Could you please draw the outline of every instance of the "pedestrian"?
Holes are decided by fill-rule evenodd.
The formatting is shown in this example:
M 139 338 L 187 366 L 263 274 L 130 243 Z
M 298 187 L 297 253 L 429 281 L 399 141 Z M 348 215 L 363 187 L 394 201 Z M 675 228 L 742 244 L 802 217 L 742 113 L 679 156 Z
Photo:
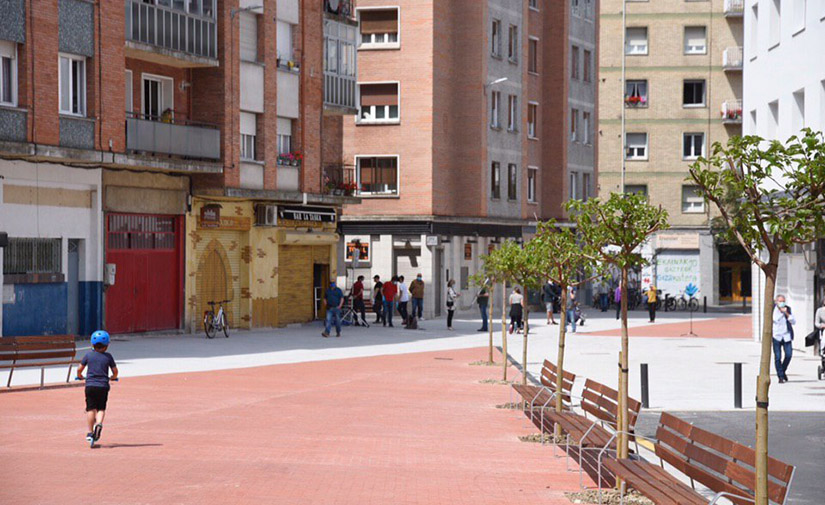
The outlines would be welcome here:
M 482 327 L 476 331 L 483 332 L 488 331 L 488 317 L 489 297 L 489 293 L 487 284 L 484 284 L 479 292 L 477 296 L 477 301 L 479 308 L 482 320 Z
M 785 297 L 782 295 L 778 295 L 775 300 L 773 315 L 773 337 L 772 341 L 775 361 L 775 366 L 779 379 L 779 383 L 784 383 L 788 381 L 787 372 L 792 356 L 793 326 L 796 321 L 789 306 L 787 306 Z M 782 359 L 782 353 L 784 350 L 784 359 Z
M 823 339 L 823 330 L 825 330 L 825 298 L 823 301 L 823 305 L 816 310 L 815 315 L 815 327 L 818 331 L 819 341 L 819 350 L 821 355 L 825 357 L 825 339 Z
M 619 320 L 621 313 L 621 306 L 622 294 L 621 285 L 618 285 L 614 291 L 614 301 L 616 304 L 616 319 Z
M 522 326 L 523 308 L 522 304 L 523 302 L 523 297 L 519 287 L 515 287 L 513 291 L 509 297 L 510 309 L 509 315 L 511 320 L 509 330 L 511 334 L 515 331 L 520 331 Z
M 460 294 L 456 292 L 454 288 L 455 280 L 452 279 L 447 282 L 447 294 L 446 299 L 447 313 L 447 330 L 453 331 L 452 323 L 454 315 L 456 308 L 456 302 L 458 297 L 460 297 Z
M 601 312 L 607 312 L 609 305 L 609 286 L 608 282 L 606 278 L 602 278 L 598 286 L 599 302 Z
M 577 290 L 573 288 L 568 288 L 568 293 L 567 308 L 566 312 L 567 318 L 566 324 L 571 325 L 571 329 L 572 333 L 576 333 L 576 325 L 578 317 L 577 312 L 578 301 L 577 298 Z
M 329 284 L 329 288 L 326 290 L 324 299 L 327 308 L 326 313 L 325 330 L 321 335 L 326 338 L 329 337 L 332 325 L 334 324 L 336 329 L 336 337 L 341 337 L 341 324 L 342 308 L 344 301 L 344 296 L 342 290 L 337 287 L 336 283 L 333 279 Z
M 393 327 L 393 312 L 395 308 L 395 304 L 397 300 L 398 290 L 397 286 L 398 280 L 397 276 L 393 276 L 390 282 L 385 282 L 383 285 L 382 290 L 384 310 L 384 319 L 383 326 Z
M 88 431 L 86 437 L 87 442 L 91 444 L 100 439 L 107 406 L 108 396 L 110 388 L 110 380 L 118 381 L 118 368 L 112 355 L 107 352 L 110 341 L 110 336 L 106 331 L 98 330 L 91 335 L 91 343 L 93 350 L 85 354 L 76 372 L 76 379 L 84 380 L 83 372 L 87 369 L 85 389 L 86 414 Z M 110 379 L 109 373 L 110 369 L 112 374 Z
M 555 325 L 559 324 L 555 321 L 553 311 L 554 313 L 555 295 L 555 287 L 552 280 L 548 280 L 546 284 L 543 286 L 541 294 L 541 300 L 545 305 L 547 316 L 547 325 Z
M 416 317 L 420 320 L 424 320 L 423 315 L 423 304 L 425 285 L 423 281 L 423 277 L 421 273 L 418 273 L 416 278 L 410 285 L 410 293 L 412 300 L 412 315 Z
M 647 303 L 649 314 L 649 323 L 655 323 L 657 304 L 658 306 L 658 293 L 655 285 L 651 284 L 648 289 L 644 294 L 647 299 Z
M 398 277 L 398 284 L 399 294 L 398 307 L 397 309 L 402 318 L 403 324 L 406 325 L 408 321 L 408 304 L 410 297 L 409 289 L 404 279 L 405 279 L 403 275 Z
M 376 274 L 373 278 L 374 282 L 373 292 L 373 310 L 376 315 L 375 325 L 383 321 L 386 326 L 386 322 L 383 317 L 384 310 L 383 303 L 383 292 L 382 294 L 383 284 L 380 280 L 380 276 Z
M 362 321 L 364 326 L 366 326 L 366 322 L 364 296 L 364 287 L 363 283 L 364 279 L 364 275 L 359 275 L 351 290 L 350 295 L 353 301 L 353 310 L 355 314 L 354 326 L 360 326 L 363 325 L 359 322 L 357 316 L 360 311 Z

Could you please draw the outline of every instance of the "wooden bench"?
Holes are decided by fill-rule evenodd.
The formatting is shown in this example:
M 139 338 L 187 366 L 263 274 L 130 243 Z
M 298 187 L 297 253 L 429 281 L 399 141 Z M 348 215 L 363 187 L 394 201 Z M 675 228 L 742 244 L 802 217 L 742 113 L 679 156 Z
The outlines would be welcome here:
M 55 335 L 51 336 L 28 336 L 0 338 L 0 369 L 10 369 L 6 387 L 10 387 L 14 370 L 18 368 L 35 367 L 41 367 L 41 389 L 44 385 L 44 370 L 46 366 L 68 365 L 67 383 L 70 379 L 72 366 L 80 362 L 75 359 L 76 349 L 75 337 L 71 335 Z
M 657 505 L 702 505 L 713 504 L 723 497 L 738 505 L 754 504 L 755 470 L 755 451 L 748 447 L 697 427 L 671 414 L 662 413 L 656 433 L 655 453 L 660 459 L 660 466 L 642 460 L 620 459 L 605 459 L 604 466 L 636 490 L 650 499 Z M 795 467 L 770 457 L 768 469 L 769 474 L 768 495 L 771 503 L 785 504 Z M 690 479 L 691 485 L 687 485 L 664 469 L 665 461 Z M 709 499 L 695 491 L 695 482 L 699 482 L 716 494 Z
M 551 406 L 556 391 L 558 372 L 557 366 L 548 360 L 544 360 L 540 378 L 540 385 L 530 384 L 525 385 L 519 384 L 514 384 L 513 389 L 522 399 L 524 406 L 524 410 L 532 419 L 534 411 L 538 408 Z M 562 401 L 569 405 L 571 400 L 571 392 L 576 375 L 565 370 L 562 375 Z

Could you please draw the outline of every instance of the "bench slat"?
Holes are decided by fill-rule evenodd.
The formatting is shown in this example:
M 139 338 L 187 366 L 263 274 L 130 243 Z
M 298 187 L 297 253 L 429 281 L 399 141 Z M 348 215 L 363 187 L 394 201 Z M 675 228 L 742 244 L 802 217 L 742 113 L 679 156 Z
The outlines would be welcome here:
M 31 360 L 58 359 L 63 358 L 74 358 L 75 354 L 76 354 L 74 350 L 63 350 L 61 351 L 39 352 L 18 352 L 16 356 L 17 361 L 20 362 Z
M 649 498 L 657 505 L 706 505 L 707 500 L 671 475 L 659 467 L 646 462 L 625 460 L 609 459 L 604 462 L 605 466 L 617 476 L 627 481 L 630 486 Z

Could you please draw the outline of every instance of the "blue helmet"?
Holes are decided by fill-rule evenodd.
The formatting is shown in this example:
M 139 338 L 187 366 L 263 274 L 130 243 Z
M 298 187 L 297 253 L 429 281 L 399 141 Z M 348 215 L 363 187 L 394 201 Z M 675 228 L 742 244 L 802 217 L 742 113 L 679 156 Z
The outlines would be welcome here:
M 94 332 L 91 336 L 91 343 L 93 346 L 99 344 L 103 345 L 108 346 L 110 342 L 110 336 L 107 331 L 99 330 Z

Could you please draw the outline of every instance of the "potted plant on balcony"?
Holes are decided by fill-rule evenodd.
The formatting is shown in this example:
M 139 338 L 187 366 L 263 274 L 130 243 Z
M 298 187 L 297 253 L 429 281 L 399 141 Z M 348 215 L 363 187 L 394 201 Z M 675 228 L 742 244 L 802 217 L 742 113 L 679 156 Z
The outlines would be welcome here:
M 292 166 L 296 166 L 296 167 L 301 165 L 302 158 L 302 154 L 299 152 L 293 152 L 295 153 L 291 153 L 292 158 L 291 161 Z
M 629 106 L 634 107 L 643 105 L 647 102 L 644 97 L 635 94 L 630 96 L 626 96 L 625 100 L 625 104 Z

